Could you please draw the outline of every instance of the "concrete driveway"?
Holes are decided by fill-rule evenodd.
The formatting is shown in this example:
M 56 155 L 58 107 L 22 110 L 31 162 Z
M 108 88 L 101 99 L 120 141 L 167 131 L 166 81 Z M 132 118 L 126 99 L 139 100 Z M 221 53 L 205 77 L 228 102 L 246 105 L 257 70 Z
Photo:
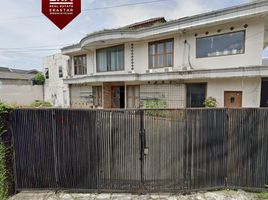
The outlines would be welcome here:
M 168 200 L 243 200 L 260 199 L 257 194 L 247 193 L 243 191 L 219 191 L 215 192 L 194 193 L 189 195 L 160 194 L 137 195 L 129 194 L 110 194 L 106 193 L 100 194 L 85 194 L 63 193 L 59 193 L 55 194 L 54 192 L 22 192 L 10 198 L 9 200 L 151 200 L 155 199 Z

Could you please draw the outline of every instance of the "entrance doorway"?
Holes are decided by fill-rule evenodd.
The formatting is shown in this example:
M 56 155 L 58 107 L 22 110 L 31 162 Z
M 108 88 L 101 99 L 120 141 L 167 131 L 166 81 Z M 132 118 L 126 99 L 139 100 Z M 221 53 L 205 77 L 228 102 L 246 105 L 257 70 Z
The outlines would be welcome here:
M 268 107 L 268 79 L 264 79 L 262 80 L 261 91 L 261 98 L 260 107 Z
M 242 107 L 242 91 L 225 91 L 224 94 L 224 106 L 227 108 L 238 108 Z
M 125 87 L 123 86 L 112 86 L 111 89 L 111 94 L 112 92 L 111 99 L 112 97 L 111 102 L 111 107 L 114 108 L 125 108 Z

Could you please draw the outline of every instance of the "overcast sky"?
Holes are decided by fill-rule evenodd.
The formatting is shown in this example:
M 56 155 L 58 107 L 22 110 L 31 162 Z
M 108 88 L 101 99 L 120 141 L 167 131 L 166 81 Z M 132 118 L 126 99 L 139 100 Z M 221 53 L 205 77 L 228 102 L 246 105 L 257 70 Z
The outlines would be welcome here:
M 114 28 L 150 18 L 162 16 L 169 20 L 213 10 L 250 2 L 250 0 L 171 0 L 149 4 L 140 5 L 100 10 L 94 10 L 83 12 L 63 30 L 60 30 L 41 13 L 41 0 L 9 0 L 1 2 L 0 13 L 0 66 L 25 69 L 31 69 L 35 68 L 41 70 L 43 69 L 42 63 L 43 57 L 60 52 L 59 50 L 48 51 L 32 50 L 32 47 L 39 47 L 43 49 L 59 49 L 64 46 L 79 42 L 82 37 L 89 33 L 106 28 Z M 150 0 L 82 0 L 82 9 L 88 9 L 111 6 L 130 3 L 131 4 L 139 2 L 152 1 Z

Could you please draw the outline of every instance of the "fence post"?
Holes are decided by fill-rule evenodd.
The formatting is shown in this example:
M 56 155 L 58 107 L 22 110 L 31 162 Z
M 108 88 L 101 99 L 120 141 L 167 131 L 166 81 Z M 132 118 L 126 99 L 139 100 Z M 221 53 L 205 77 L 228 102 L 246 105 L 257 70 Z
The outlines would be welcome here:
M 52 127 L 53 143 L 53 147 L 54 163 L 54 170 L 56 182 L 56 187 L 59 188 L 59 182 L 58 165 L 57 151 L 56 146 L 57 143 L 56 138 L 56 119 L 55 114 L 56 116 L 55 109 L 52 109 Z
M 230 123 L 229 108 L 226 108 L 225 111 L 225 120 L 226 136 L 225 135 L 226 142 L 225 140 L 226 144 L 223 146 L 225 147 L 227 152 L 225 160 L 226 166 L 225 171 L 224 184 L 224 188 L 227 189 L 228 187 L 228 177 L 229 173 L 228 170 L 229 154 L 229 141 L 230 127 Z
M 141 190 L 144 186 L 144 155 L 145 141 L 145 137 L 144 120 L 144 110 L 139 109 L 141 110 L 139 110 L 140 116 L 140 170 L 141 186 Z

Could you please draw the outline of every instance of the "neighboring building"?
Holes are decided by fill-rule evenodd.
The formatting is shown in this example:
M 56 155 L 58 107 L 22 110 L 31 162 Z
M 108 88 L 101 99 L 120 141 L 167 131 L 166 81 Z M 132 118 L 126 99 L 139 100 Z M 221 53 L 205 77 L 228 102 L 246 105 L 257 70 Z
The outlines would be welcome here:
M 69 107 L 69 93 L 68 84 L 64 84 L 63 81 L 64 78 L 67 78 L 67 74 L 68 62 L 69 58 L 68 56 L 64 56 L 60 54 L 58 54 L 51 56 L 44 58 L 45 76 L 46 80 L 45 85 L 45 100 L 50 102 L 56 107 Z
M 164 18 L 156 18 L 117 29 L 106 30 L 89 34 L 77 44 L 63 48 L 62 54 L 70 57 L 70 68 L 68 76 L 63 77 L 64 89 L 69 85 L 71 107 L 96 108 L 123 108 L 148 107 L 148 104 L 154 104 L 160 107 L 174 108 L 195 107 L 203 107 L 204 100 L 210 96 L 216 98 L 219 107 L 251 107 L 268 106 L 268 70 L 268 66 L 262 65 L 262 53 L 268 42 L 268 1 L 260 1 L 238 6 L 166 22 Z M 67 66 L 66 61 L 64 65 L 56 63 L 50 68 L 55 67 L 55 77 L 58 73 L 58 66 Z
M 29 106 L 33 101 L 38 100 L 43 100 L 43 86 L 38 85 L 34 85 L 34 79 L 35 75 L 39 72 L 36 70 L 25 70 L 13 69 L 2 67 L 0 67 L 0 101 L 3 102 L 16 105 L 19 106 Z

